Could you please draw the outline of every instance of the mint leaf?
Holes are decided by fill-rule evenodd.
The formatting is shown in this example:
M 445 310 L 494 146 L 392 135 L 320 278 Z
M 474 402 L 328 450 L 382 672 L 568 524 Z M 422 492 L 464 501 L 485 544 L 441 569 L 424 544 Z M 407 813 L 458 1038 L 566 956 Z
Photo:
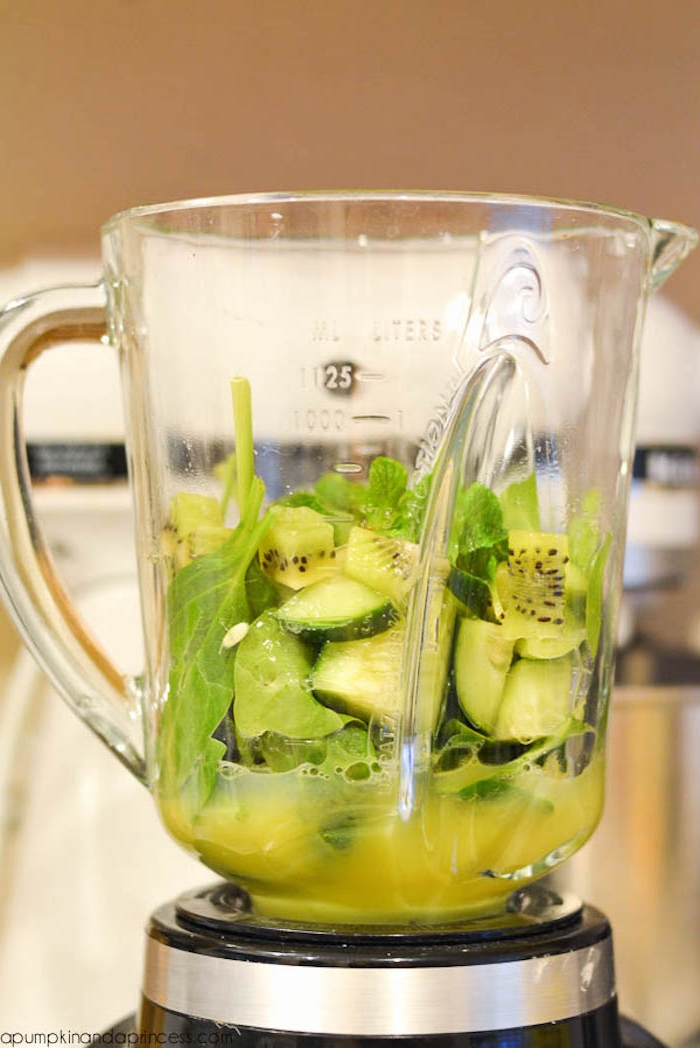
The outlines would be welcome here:
M 459 538 L 459 558 L 465 562 L 470 558 L 472 554 L 492 550 L 505 543 L 507 557 L 507 530 L 504 525 L 503 512 L 498 498 L 491 490 L 479 483 L 474 483 L 459 496 L 459 512 L 463 521 Z M 457 565 L 466 569 L 466 563 Z
M 364 485 L 349 480 L 343 475 L 336 473 L 328 473 L 320 477 L 315 486 L 315 495 L 323 507 L 323 512 L 332 511 L 349 513 L 359 518 L 362 512 L 362 507 L 366 494 L 366 489 Z
M 415 488 L 405 491 L 399 501 L 395 518 L 390 533 L 392 537 L 400 538 L 417 544 L 420 540 L 424 518 L 431 486 L 432 474 L 427 474 L 416 484 Z
M 276 500 L 272 505 L 287 507 L 305 507 L 310 508 L 322 515 L 326 514 L 326 510 L 316 495 L 311 492 L 301 491 L 297 491 Z
M 375 459 L 370 466 L 367 489 L 363 509 L 366 526 L 371 529 L 383 533 L 390 532 L 396 521 L 399 510 L 399 504 L 407 489 L 408 473 L 404 465 L 393 459 L 380 456 Z
M 502 507 L 496 495 L 482 484 L 475 483 L 458 494 L 453 532 L 457 531 L 457 538 L 450 541 L 450 556 L 461 575 L 454 575 L 450 584 L 452 591 L 480 618 L 487 617 L 487 608 L 498 619 L 502 610 L 495 586 L 497 566 L 508 558 L 508 532 L 504 525 Z
M 168 694 L 163 711 L 158 739 L 158 757 L 162 790 L 175 794 L 186 786 L 182 800 L 192 818 L 206 801 L 215 783 L 217 765 L 225 750 L 224 744 L 211 737 L 225 715 L 232 700 L 236 648 L 222 648 L 222 640 L 229 629 L 238 622 L 250 621 L 251 615 L 246 584 L 246 574 L 267 527 L 269 518 L 257 519 L 265 487 L 259 478 L 254 478 L 250 487 L 245 512 L 237 528 L 217 550 L 195 560 L 180 570 L 171 583 L 167 603 L 171 660 Z

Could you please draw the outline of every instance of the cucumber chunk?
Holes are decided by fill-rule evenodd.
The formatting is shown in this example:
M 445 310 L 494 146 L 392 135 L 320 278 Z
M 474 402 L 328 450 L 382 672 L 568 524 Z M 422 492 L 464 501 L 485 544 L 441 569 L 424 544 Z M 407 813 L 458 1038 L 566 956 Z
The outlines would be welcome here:
M 571 695 L 574 661 L 570 654 L 561 658 L 537 661 L 523 658 L 515 662 L 507 676 L 503 695 L 493 733 L 495 738 L 529 742 L 537 738 L 555 734 L 562 729 L 571 713 Z
M 459 703 L 465 714 L 475 726 L 488 733 L 492 731 L 496 722 L 513 654 L 514 641 L 505 635 L 501 626 L 478 619 L 463 618 L 459 625 L 454 655 L 455 683 Z
M 281 606 L 276 613 L 285 629 L 311 642 L 318 643 L 329 641 L 348 641 L 369 637 L 387 630 L 398 618 L 398 613 L 388 598 L 353 579 L 339 574 L 301 590 Z
M 390 717 L 400 713 L 402 704 L 401 671 L 405 631 L 402 627 L 395 627 L 373 637 L 347 642 L 329 642 L 323 648 L 311 674 L 311 686 L 319 698 L 330 706 L 368 721 L 373 717 Z

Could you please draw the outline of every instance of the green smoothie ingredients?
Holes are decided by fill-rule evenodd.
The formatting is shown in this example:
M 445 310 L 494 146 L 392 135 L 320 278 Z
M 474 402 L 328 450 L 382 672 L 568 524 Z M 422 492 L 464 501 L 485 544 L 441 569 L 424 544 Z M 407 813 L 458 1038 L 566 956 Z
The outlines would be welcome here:
M 518 885 L 538 875 L 576 849 L 593 830 L 601 809 L 602 767 L 586 704 L 601 627 L 602 594 L 609 539 L 597 529 L 598 507 L 592 494 L 565 534 L 541 531 L 535 474 L 497 494 L 476 482 L 458 493 L 445 569 L 431 583 L 440 643 L 424 640 L 436 696 L 428 720 L 418 717 L 428 774 L 412 812 L 400 814 L 402 748 L 410 743 L 404 719 L 407 622 L 425 562 L 420 543 L 430 492 L 429 474 L 411 488 L 404 464 L 385 456 L 373 459 L 363 484 L 335 472 L 321 476 L 312 490 L 290 492 L 263 510 L 264 484 L 255 476 L 249 389 L 245 380 L 233 380 L 237 453 L 221 466 L 222 499 L 181 491 L 174 496 L 161 545 L 170 580 L 167 594 L 171 669 L 158 735 L 158 801 L 169 829 L 215 870 L 245 885 L 262 911 L 285 918 L 359 922 L 452 919 L 488 911 Z M 229 500 L 235 493 L 240 523 L 232 529 L 224 523 Z

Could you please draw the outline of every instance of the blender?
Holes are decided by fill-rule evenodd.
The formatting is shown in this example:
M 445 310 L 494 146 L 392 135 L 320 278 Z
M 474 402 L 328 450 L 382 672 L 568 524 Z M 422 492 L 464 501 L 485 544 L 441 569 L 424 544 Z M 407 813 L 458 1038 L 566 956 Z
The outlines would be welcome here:
M 103 230 L 104 279 L 98 286 L 54 289 L 15 301 L 2 313 L 0 570 L 7 601 L 27 642 L 68 702 L 151 793 L 169 834 L 224 880 L 159 908 L 149 922 L 138 1033 L 259 1045 L 407 1042 L 475 1046 L 540 1045 L 620 1046 L 655 1042 L 617 1017 L 610 925 L 597 910 L 536 883 L 585 843 L 597 824 L 603 803 L 605 737 L 631 463 L 639 338 L 646 299 L 695 245 L 696 235 L 682 226 L 592 204 L 491 195 L 380 192 L 238 196 L 139 208 L 114 217 Z M 122 368 L 146 658 L 143 675 L 125 678 L 90 636 L 62 591 L 33 514 L 21 427 L 22 374 L 52 344 L 77 337 L 116 347 Z

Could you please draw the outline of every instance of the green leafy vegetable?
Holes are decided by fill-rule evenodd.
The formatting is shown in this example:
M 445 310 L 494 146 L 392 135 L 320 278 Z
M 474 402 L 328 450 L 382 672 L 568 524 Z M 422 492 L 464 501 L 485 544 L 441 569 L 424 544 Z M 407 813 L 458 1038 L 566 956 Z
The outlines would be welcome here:
M 397 510 L 391 530 L 391 536 L 404 539 L 410 542 L 418 543 L 420 541 L 427 503 L 431 487 L 432 475 L 428 473 L 416 484 L 415 488 L 406 490 L 401 496 L 398 503 Z
M 359 520 L 362 514 L 362 506 L 365 499 L 366 489 L 364 485 L 351 481 L 346 477 L 337 473 L 328 473 L 320 477 L 315 486 L 315 495 L 326 511 L 348 513 L 355 517 Z
M 274 772 L 291 770 L 302 764 L 308 764 L 318 769 L 319 773 L 337 774 L 375 757 L 375 752 L 368 735 L 367 729 L 360 723 L 353 721 L 334 733 L 313 739 L 298 739 L 268 731 L 252 743 L 251 752 L 265 761 L 269 769 Z
M 598 491 L 591 489 L 583 498 L 580 511 L 571 521 L 568 531 L 569 539 L 569 555 L 573 564 L 587 576 L 600 542 L 600 530 L 598 522 L 601 510 L 601 499 Z
M 512 483 L 505 488 L 500 497 L 503 514 L 503 522 L 507 529 L 519 530 L 540 531 L 541 527 L 536 477 L 534 470 L 526 479 Z
M 308 681 L 315 658 L 314 650 L 283 628 L 273 614 L 265 612 L 253 625 L 239 646 L 235 669 L 234 717 L 238 742 L 242 752 L 250 740 L 269 732 L 295 739 L 312 740 L 338 731 L 351 719 L 324 706 L 315 698 Z
M 586 626 L 588 643 L 594 657 L 597 652 L 602 621 L 604 573 L 612 537 L 608 534 L 593 559 L 590 572 L 586 604 Z
M 458 566 L 465 570 L 474 562 L 485 563 L 491 555 L 496 555 L 499 561 L 506 558 L 508 554 L 507 540 L 508 534 L 504 524 L 503 513 L 500 503 L 496 495 L 482 484 L 474 483 L 461 494 L 458 508 L 461 519 L 461 529 L 459 540 Z
M 217 764 L 225 749 L 224 744 L 210 737 L 224 717 L 232 699 L 236 648 L 222 648 L 223 638 L 234 624 L 250 621 L 251 615 L 246 584 L 246 573 L 268 525 L 267 517 L 258 523 L 258 515 L 264 492 L 263 482 L 255 477 L 251 484 L 245 514 L 231 536 L 214 552 L 199 558 L 180 570 L 173 579 L 168 595 L 168 612 L 171 658 L 168 694 L 159 731 L 159 763 L 162 783 L 171 793 L 187 787 L 182 799 L 191 817 L 204 804 L 214 785 Z
M 258 557 L 254 557 L 249 566 L 245 576 L 246 594 L 250 608 L 251 620 L 259 617 L 266 610 L 277 606 L 282 602 L 277 588 L 261 566 Z
M 351 847 L 357 836 L 359 821 L 357 817 L 351 813 L 342 815 L 333 819 L 320 830 L 320 835 L 323 841 L 331 847 L 340 851 L 344 851 Z
M 367 527 L 381 533 L 390 532 L 395 525 L 399 509 L 399 504 L 407 489 L 408 474 L 406 468 L 396 460 L 380 456 L 374 459 L 370 467 L 366 496 L 362 509 Z
M 480 483 L 475 483 L 458 494 L 455 515 L 456 541 L 450 542 L 450 549 L 455 565 L 466 578 L 457 595 L 479 618 L 486 615 L 484 585 L 488 587 L 489 603 L 497 620 L 502 609 L 495 585 L 496 574 L 499 563 L 508 559 L 508 533 L 505 527 L 500 502 L 493 492 Z
M 466 759 L 473 757 L 480 749 L 486 739 L 484 735 L 468 726 L 462 721 L 456 718 L 450 718 L 441 728 L 438 736 L 434 760 L 436 771 L 445 771 L 455 768 Z
M 493 778 L 476 782 L 460 790 L 458 795 L 465 801 L 486 801 L 507 799 L 527 806 L 534 805 L 541 814 L 554 812 L 554 804 L 547 799 L 539 797 L 500 779 Z
M 327 473 L 318 480 L 314 494 L 320 506 L 305 502 L 326 515 L 345 514 L 351 522 L 358 523 L 380 534 L 415 542 L 419 542 L 430 487 L 431 475 L 424 476 L 414 489 L 407 488 L 408 474 L 405 466 L 395 459 L 379 456 L 370 465 L 367 485 L 353 481 L 340 474 Z
M 289 771 L 303 764 L 315 766 L 321 765 L 326 758 L 327 750 L 327 742 L 325 737 L 314 739 L 296 739 L 273 732 L 266 732 L 258 739 L 251 742 L 250 751 L 255 757 L 259 756 L 272 772 L 282 772 Z
M 274 504 L 276 506 L 289 507 L 293 508 L 302 507 L 310 508 L 322 515 L 327 514 L 327 509 L 313 493 L 305 491 L 297 491 L 277 499 Z
M 570 717 L 556 734 L 548 736 L 528 745 L 525 750 L 512 760 L 497 764 L 484 764 L 469 757 L 465 762 L 456 768 L 447 769 L 436 776 L 436 787 L 440 793 L 457 793 L 464 796 L 463 791 L 478 783 L 483 783 L 496 779 L 507 780 L 523 771 L 524 765 L 544 762 L 555 753 L 571 738 L 584 735 L 591 732 L 592 728 L 583 721 L 575 717 Z M 484 785 L 478 789 L 488 789 Z

